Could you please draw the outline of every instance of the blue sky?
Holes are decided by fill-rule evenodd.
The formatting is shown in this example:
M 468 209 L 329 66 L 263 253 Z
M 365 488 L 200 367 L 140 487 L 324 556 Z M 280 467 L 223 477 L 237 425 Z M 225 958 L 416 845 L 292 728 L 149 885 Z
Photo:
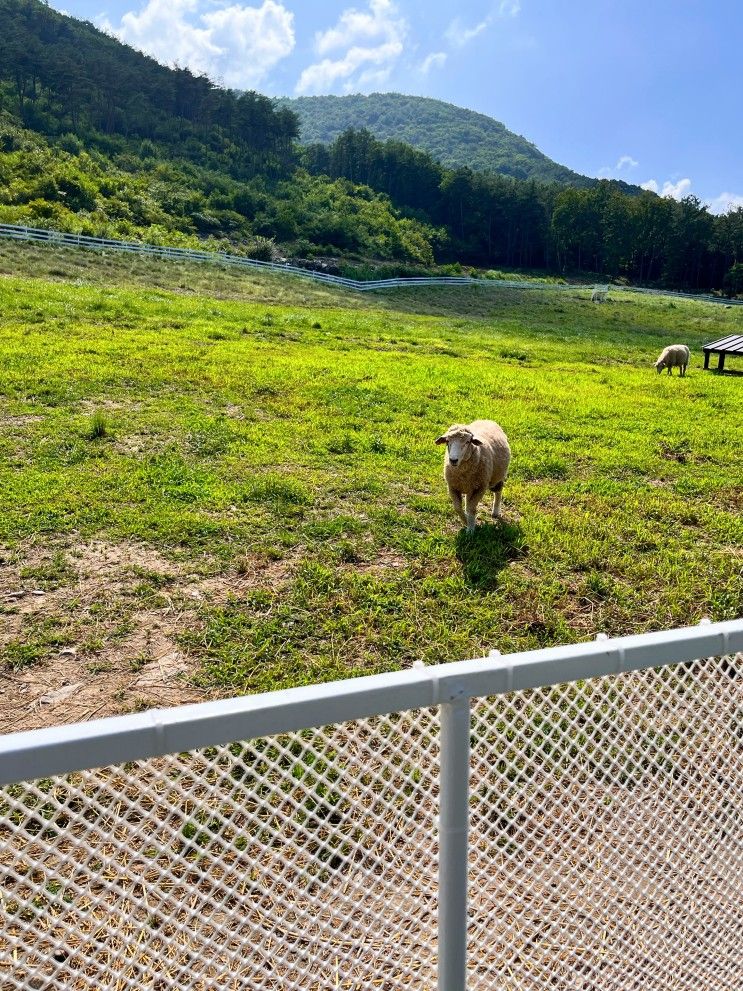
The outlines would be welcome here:
M 695 193 L 717 212 L 743 203 L 743 8 L 741 0 L 482 0 L 321 0 L 53 0 L 54 7 L 91 21 L 168 64 L 187 65 L 235 88 L 253 88 L 270 95 L 395 91 L 434 97 L 488 114 L 529 139 L 553 159 L 583 174 L 619 177 L 671 196 Z

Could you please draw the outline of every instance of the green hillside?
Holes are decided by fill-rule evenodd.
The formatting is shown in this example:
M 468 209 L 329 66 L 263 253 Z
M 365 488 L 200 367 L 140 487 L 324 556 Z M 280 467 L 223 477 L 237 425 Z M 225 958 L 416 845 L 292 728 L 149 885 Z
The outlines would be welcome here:
M 39 0 L 0 0 L 0 36 L 3 40 L 0 64 L 0 107 L 16 115 L 23 126 L 55 137 L 71 133 L 83 138 L 88 151 L 95 146 L 107 154 L 121 149 L 123 144 L 151 140 L 168 147 L 172 154 L 246 179 L 257 174 L 280 176 L 291 162 L 298 121 L 290 111 L 276 108 L 269 98 L 253 92 L 238 95 L 185 68 L 168 68 L 100 31 L 91 24 L 57 12 Z
M 520 179 L 534 179 L 584 187 L 595 186 L 596 180 L 580 175 L 550 159 L 529 141 L 509 130 L 500 122 L 485 115 L 434 99 L 393 93 L 377 93 L 372 95 L 316 96 L 284 100 L 283 104 L 298 115 L 300 122 L 300 140 L 307 144 L 315 142 L 330 143 L 348 128 L 369 130 L 378 139 L 395 139 L 427 152 L 444 166 L 455 168 L 467 166 L 479 171 L 493 171 Z

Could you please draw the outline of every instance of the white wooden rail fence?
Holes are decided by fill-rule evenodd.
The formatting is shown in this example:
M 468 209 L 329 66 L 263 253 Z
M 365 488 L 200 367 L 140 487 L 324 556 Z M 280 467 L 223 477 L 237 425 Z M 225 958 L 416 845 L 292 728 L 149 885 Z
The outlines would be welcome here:
M 43 989 L 184 989 L 454 991 L 578 991 L 739 991 L 743 981 L 743 675 L 743 619 L 682 629 L 485 658 L 0 737 L 0 986 L 5 991 Z
M 23 241 L 42 242 L 61 247 L 77 247 L 133 253 L 173 260 L 216 263 L 293 275 L 357 291 L 364 291 L 410 285 L 453 285 L 468 284 L 478 281 L 467 277 L 428 277 L 366 281 L 355 280 L 282 263 L 262 261 L 226 252 L 200 251 L 193 249 L 151 245 L 139 242 L 129 242 L 0 223 L 0 236 Z
M 141 242 L 130 242 L 10 224 L 0 224 L 0 238 L 51 244 L 60 247 L 73 247 L 126 252 L 173 260 L 215 263 L 292 275 L 361 292 L 407 287 L 460 285 L 527 290 L 578 290 L 591 291 L 596 288 L 613 292 L 626 291 L 694 299 L 731 305 L 743 305 L 743 300 L 731 300 L 709 295 L 694 295 L 671 291 L 636 287 L 572 284 L 531 280 L 478 279 L 466 276 L 456 277 L 412 277 L 362 281 L 310 270 L 284 263 L 260 261 L 237 254 L 152 245 Z

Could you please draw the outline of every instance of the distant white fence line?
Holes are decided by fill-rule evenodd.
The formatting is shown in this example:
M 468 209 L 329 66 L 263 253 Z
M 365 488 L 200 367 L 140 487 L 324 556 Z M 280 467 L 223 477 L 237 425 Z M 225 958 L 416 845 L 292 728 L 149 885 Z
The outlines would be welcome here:
M 412 285 L 460 285 L 487 281 L 472 279 L 468 277 L 423 277 L 362 281 L 310 270 L 284 263 L 262 261 L 222 251 L 214 252 L 191 249 L 151 245 L 144 243 L 122 241 L 0 223 L 0 237 L 26 241 L 43 242 L 62 247 L 81 247 L 93 249 L 118 251 L 174 260 L 216 263 L 293 275 L 357 291 L 366 291 Z M 516 287 L 522 284 L 513 282 Z
M 366 281 L 350 279 L 283 263 L 261 261 L 230 253 L 151 245 L 141 242 L 130 242 L 10 224 L 0 224 L 0 237 L 17 240 L 46 243 L 62 247 L 79 247 L 91 249 L 118 251 L 174 260 L 216 263 L 292 275 L 361 292 L 405 287 L 463 285 L 530 290 L 586 290 L 629 291 L 657 295 L 663 295 L 743 306 L 743 300 L 729 300 L 719 297 L 634 287 L 574 284 L 533 280 L 478 279 L 467 276 L 453 277 L 406 277 Z
M 743 959 L 743 705 L 741 660 L 743 620 L 472 660 L 0 737 L 0 985 L 4 991 L 150 988 L 154 991 L 249 988 L 253 991 L 365 991 L 373 988 L 451 991 L 614 989 L 618 991 L 731 991 L 740 987 Z

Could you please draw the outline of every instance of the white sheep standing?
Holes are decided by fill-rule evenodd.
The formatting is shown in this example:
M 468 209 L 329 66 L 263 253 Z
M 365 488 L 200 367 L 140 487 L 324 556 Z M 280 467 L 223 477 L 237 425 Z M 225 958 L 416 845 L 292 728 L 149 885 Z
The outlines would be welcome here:
M 511 455 L 509 444 L 504 432 L 496 422 L 489 420 L 477 420 L 467 425 L 453 424 L 444 434 L 437 438 L 435 444 L 447 444 L 444 471 L 444 475 L 455 511 L 470 533 L 475 529 L 477 506 L 488 488 L 494 493 L 492 516 L 496 520 L 501 514 L 502 489 L 507 476 Z M 466 513 L 462 505 L 462 496 L 466 497 Z
M 608 298 L 608 287 L 604 288 L 594 288 L 592 292 L 591 298 L 592 302 L 601 303 L 606 302 Z
M 674 367 L 679 367 L 681 376 L 684 376 L 690 359 L 690 352 L 688 346 L 681 344 L 667 346 L 664 350 L 654 364 L 659 375 L 665 367 L 667 369 L 670 376 Z

